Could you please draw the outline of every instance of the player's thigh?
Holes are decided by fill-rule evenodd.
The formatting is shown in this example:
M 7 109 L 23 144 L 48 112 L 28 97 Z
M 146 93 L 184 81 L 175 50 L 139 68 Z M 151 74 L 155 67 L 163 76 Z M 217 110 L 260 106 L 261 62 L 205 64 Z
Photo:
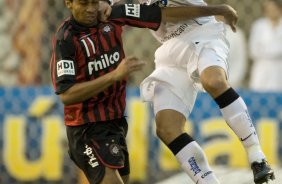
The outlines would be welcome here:
M 177 114 L 181 114 L 185 117 L 189 115 L 191 110 L 191 106 L 195 105 L 194 104 L 195 99 L 195 95 L 193 96 L 191 92 L 191 97 L 189 101 L 185 101 L 182 99 L 177 95 L 173 91 L 169 86 L 171 84 L 166 84 L 159 82 L 157 82 L 155 86 L 153 98 L 152 100 L 153 108 L 156 117 L 158 113 L 163 110 L 168 110 L 168 109 Z M 186 91 L 188 96 L 190 96 L 190 91 Z
M 105 173 L 103 178 L 101 182 L 99 183 L 102 184 L 122 184 L 124 183 L 121 176 L 120 175 L 117 169 L 114 169 L 106 167 L 105 169 Z
M 165 143 L 167 144 L 169 143 L 177 137 L 184 132 L 185 123 L 186 121 L 186 116 L 184 116 L 189 114 L 189 109 L 185 103 L 169 89 L 161 84 L 157 84 L 159 85 L 156 85 L 155 93 L 153 101 L 155 115 L 156 117 L 156 129 L 158 137 Z

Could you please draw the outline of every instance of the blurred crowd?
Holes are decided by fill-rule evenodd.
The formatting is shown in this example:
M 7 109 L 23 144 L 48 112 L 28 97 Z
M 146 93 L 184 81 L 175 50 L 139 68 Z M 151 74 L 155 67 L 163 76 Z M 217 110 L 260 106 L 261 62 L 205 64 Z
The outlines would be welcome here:
M 0 0 L 0 86 L 28 86 L 45 85 L 50 83 L 49 74 L 49 62 L 51 50 L 51 37 L 55 30 L 58 23 L 62 21 L 63 17 L 67 17 L 67 11 L 64 15 L 58 10 L 64 6 L 63 1 L 50 0 L 46 1 L 30 0 L 26 1 L 10 0 Z
M 13 0 L 0 0 L 0 86 L 25 86 L 50 85 L 49 68 L 49 62 L 51 51 L 51 40 L 57 26 L 69 14 L 63 6 L 63 1 L 53 0 L 42 1 L 34 0 L 23 1 Z M 231 5 L 238 11 L 239 17 L 238 29 L 235 34 L 227 27 L 227 36 L 230 43 L 230 59 L 229 76 L 230 82 L 234 87 L 259 91 L 267 91 L 282 92 L 282 78 L 279 73 L 282 72 L 282 0 L 252 0 L 248 1 L 240 0 L 230 0 L 226 1 L 216 0 L 208 0 L 207 3 L 227 3 Z M 127 55 L 136 55 L 147 61 L 147 65 L 142 72 L 137 73 L 130 81 L 131 85 L 138 86 L 140 82 L 144 78 L 153 70 L 153 54 L 159 43 L 153 39 L 148 31 L 129 28 L 124 29 L 125 50 Z M 216 18 L 221 21 L 220 17 Z

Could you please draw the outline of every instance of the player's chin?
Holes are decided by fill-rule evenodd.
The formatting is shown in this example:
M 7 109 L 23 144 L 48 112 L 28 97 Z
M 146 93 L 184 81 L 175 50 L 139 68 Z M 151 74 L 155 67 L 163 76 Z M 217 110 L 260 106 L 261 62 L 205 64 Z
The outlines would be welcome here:
M 89 26 L 93 26 L 97 24 L 98 20 L 97 16 L 86 16 L 83 21 L 84 25 Z

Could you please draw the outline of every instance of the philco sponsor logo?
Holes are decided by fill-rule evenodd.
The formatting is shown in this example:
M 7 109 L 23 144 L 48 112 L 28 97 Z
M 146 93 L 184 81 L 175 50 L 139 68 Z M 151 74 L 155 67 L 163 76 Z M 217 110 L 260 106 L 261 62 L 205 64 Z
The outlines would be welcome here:
M 57 76 L 59 77 L 65 75 L 75 75 L 75 73 L 74 62 L 70 60 L 59 60 L 61 61 L 57 62 Z
M 212 171 L 209 171 L 205 173 L 200 177 L 203 179 L 208 175 L 212 173 Z
M 92 167 L 94 168 L 95 167 L 99 165 L 99 164 L 96 157 L 95 156 L 93 152 L 92 148 L 85 144 L 85 151 L 83 153 L 89 157 L 89 159 L 88 164 Z
M 140 16 L 140 4 L 125 4 L 126 16 L 135 17 L 139 18 Z
M 191 157 L 188 161 L 188 162 L 190 165 L 191 169 L 194 173 L 194 177 L 195 176 L 199 173 L 201 172 L 201 170 L 197 164 L 197 163 L 194 157 Z
M 93 75 L 93 71 L 98 71 L 106 68 L 114 64 L 119 61 L 120 57 L 120 56 L 119 52 L 116 52 L 110 55 L 107 54 L 101 55 L 99 60 L 97 59 L 88 63 L 88 68 L 90 76 L 92 73 Z

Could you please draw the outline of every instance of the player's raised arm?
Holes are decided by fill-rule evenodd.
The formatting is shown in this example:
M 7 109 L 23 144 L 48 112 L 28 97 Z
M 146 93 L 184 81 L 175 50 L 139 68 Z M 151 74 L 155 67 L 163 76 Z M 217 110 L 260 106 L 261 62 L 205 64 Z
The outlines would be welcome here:
M 207 16 L 219 15 L 224 17 L 225 23 L 229 25 L 234 32 L 236 31 L 236 25 L 238 18 L 237 12 L 230 6 L 225 4 L 217 5 L 194 5 L 192 4 L 184 6 L 174 7 L 166 7 L 160 8 L 154 4 L 148 6 L 144 5 L 132 4 L 126 4 L 124 5 L 114 6 L 111 12 L 110 19 L 117 21 L 123 21 L 119 23 L 121 23 L 137 27 L 144 27 L 139 25 L 138 26 L 138 21 L 145 21 L 155 23 L 160 19 L 165 22 L 175 22 L 197 18 Z M 150 29 L 156 29 L 156 27 L 152 28 Z M 158 14 L 161 12 L 161 15 Z
M 162 8 L 162 21 L 171 22 L 175 22 L 183 20 L 192 19 L 205 16 L 220 15 L 224 17 L 226 22 L 226 24 L 230 25 L 233 31 L 237 31 L 235 26 L 237 22 L 238 18 L 237 12 L 230 6 L 225 4 L 219 5 L 210 5 L 206 6 L 192 5 L 191 3 L 191 5 L 183 7 L 168 7 Z

